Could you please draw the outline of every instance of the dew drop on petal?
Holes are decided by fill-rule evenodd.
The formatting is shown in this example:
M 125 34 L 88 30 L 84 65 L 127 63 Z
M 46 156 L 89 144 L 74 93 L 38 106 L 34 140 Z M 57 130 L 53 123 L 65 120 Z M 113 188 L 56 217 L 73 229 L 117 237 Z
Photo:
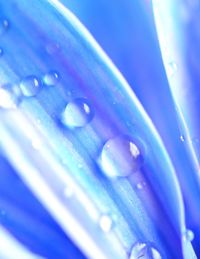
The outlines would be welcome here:
M 136 184 L 136 188 L 139 190 L 142 190 L 146 185 L 146 183 L 144 182 L 139 182 Z
M 180 137 L 181 142 L 184 142 L 185 140 L 185 138 L 182 134 Z
M 153 247 L 145 243 L 143 243 L 137 242 L 132 248 L 131 253 L 129 259 L 160 259 L 162 258 L 159 252 Z
M 184 240 L 187 241 L 191 242 L 194 238 L 194 233 L 190 230 L 189 229 L 187 230 L 186 231 L 184 235 Z
M 52 86 L 57 84 L 59 80 L 59 76 L 57 72 L 55 71 L 52 71 L 48 72 L 48 73 L 44 75 L 43 80 L 44 83 L 49 86 Z
M 78 98 L 68 103 L 63 113 L 62 112 L 61 120 L 62 122 L 66 127 L 73 128 L 83 127 L 90 122 L 93 118 L 94 114 L 93 110 L 91 106 L 88 102 L 87 99 L 82 98 Z
M 35 96 L 37 94 L 41 87 L 41 84 L 38 78 L 34 76 L 30 75 L 32 76 L 28 76 L 23 79 L 20 84 L 20 88 L 24 96 L 29 97 Z
M 102 215 L 99 220 L 99 225 L 102 230 L 102 231 L 107 233 L 108 232 L 112 229 L 113 223 L 111 217 L 107 215 Z
M 136 171 L 141 167 L 142 161 L 142 156 L 140 151 L 136 143 L 133 142 L 129 137 L 125 136 L 118 136 L 107 141 L 103 147 L 99 158 L 98 163 L 105 174 L 109 177 L 125 177 Z

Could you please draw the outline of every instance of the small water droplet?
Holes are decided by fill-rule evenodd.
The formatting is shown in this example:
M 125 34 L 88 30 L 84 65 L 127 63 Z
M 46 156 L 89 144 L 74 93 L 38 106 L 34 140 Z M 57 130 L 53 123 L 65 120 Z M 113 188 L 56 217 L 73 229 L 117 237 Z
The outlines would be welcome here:
M 0 35 L 1 35 L 5 32 L 6 32 L 9 27 L 9 23 L 7 19 L 3 19 L 1 20 L 0 21 Z
M 29 97 L 35 96 L 38 92 L 41 86 L 41 84 L 38 78 L 34 76 L 30 75 L 32 76 L 28 76 L 21 81 L 20 86 L 22 92 L 24 96 Z
M 191 242 L 194 238 L 194 233 L 190 230 L 189 229 L 187 230 L 186 231 L 184 235 L 184 240 L 187 241 Z
M 140 167 L 143 159 L 140 151 L 137 144 L 128 137 L 126 136 L 119 136 L 114 138 L 107 141 L 103 147 L 101 154 L 98 161 L 101 168 L 107 176 L 112 177 L 124 177 L 129 175 L 133 172 L 137 171 Z
M 83 127 L 91 121 L 94 115 L 93 109 L 86 99 L 82 98 L 78 98 L 73 101 L 68 103 L 63 113 L 62 114 L 61 120 L 63 124 L 67 127 L 72 128 Z
M 174 75 L 176 72 L 178 68 L 176 63 L 173 61 L 172 61 L 168 63 L 167 68 L 167 72 L 170 77 Z
M 143 243 L 137 242 L 133 247 L 131 251 L 131 253 L 129 259 L 160 259 L 162 258 L 159 252 L 153 247 L 145 243 Z
M 136 184 L 136 188 L 139 190 L 142 190 L 146 185 L 146 183 L 144 182 L 140 182 Z
M 9 109 L 15 109 L 19 103 L 20 101 L 20 94 L 18 90 L 15 85 L 7 84 L 0 87 L 0 108 Z
M 53 86 L 57 84 L 59 80 L 59 76 L 57 72 L 53 71 L 52 71 L 48 72 L 48 73 L 44 75 L 43 80 L 44 83 L 49 86 Z
M 181 134 L 180 139 L 183 143 L 185 141 L 185 137 L 182 135 Z
M 107 215 L 103 215 L 100 217 L 99 224 L 100 228 L 105 232 L 107 232 L 105 233 L 109 232 L 112 228 L 113 223 L 111 217 Z

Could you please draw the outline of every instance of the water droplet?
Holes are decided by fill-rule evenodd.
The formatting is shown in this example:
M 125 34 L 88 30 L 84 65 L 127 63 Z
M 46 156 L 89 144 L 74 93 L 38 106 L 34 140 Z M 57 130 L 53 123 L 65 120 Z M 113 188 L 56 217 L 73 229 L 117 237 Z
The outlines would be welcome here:
M 162 258 L 159 252 L 153 247 L 145 243 L 142 243 L 138 242 L 133 246 L 129 259 L 160 259 Z
M 62 115 L 62 117 L 61 119 L 63 124 L 68 127 L 70 128 L 83 127 L 91 121 L 94 115 L 94 113 L 91 106 L 86 99 L 82 98 L 78 98 L 73 101 L 68 103 Z
M 194 233 L 190 230 L 189 229 L 187 230 L 186 231 L 184 235 L 184 240 L 187 241 L 191 242 L 194 238 Z
M 48 72 L 48 73 L 44 75 L 43 80 L 44 83 L 49 86 L 52 86 L 57 84 L 59 80 L 59 76 L 57 72 L 53 71 L 52 71 Z
M 1 20 L 0 21 L 0 35 L 1 35 L 5 32 L 6 32 L 9 27 L 9 23 L 7 19 L 3 19 Z
M 6 214 L 6 211 L 2 209 L 0 211 L 0 215 L 3 216 L 7 215 Z
M 142 190 L 146 185 L 146 183 L 144 182 L 140 182 L 136 184 L 136 188 L 139 190 Z
M 41 86 L 41 84 L 39 80 L 38 81 L 37 77 L 33 76 L 28 76 L 22 80 L 20 84 L 20 87 L 22 92 L 24 96 L 30 97 L 35 96 L 38 92 Z
M 181 134 L 180 139 L 183 143 L 185 141 L 185 137 L 182 135 Z
M 101 168 L 107 176 L 112 177 L 120 177 L 120 176 L 124 177 L 129 175 L 133 172 L 137 171 L 140 167 L 142 162 L 142 156 L 139 149 L 137 144 L 128 137 L 126 136 L 118 136 L 118 137 L 108 140 L 103 147 L 99 160 L 99 164 Z
M 0 108 L 8 109 L 12 109 L 16 108 L 20 101 L 20 94 L 16 86 L 15 85 L 7 84 L 0 87 Z
M 111 217 L 107 215 L 103 215 L 100 217 L 99 224 L 100 228 L 105 232 L 107 232 L 105 233 L 109 232 L 112 228 L 113 223 Z
M 174 75 L 176 73 L 177 69 L 178 68 L 176 63 L 172 61 L 170 62 L 169 62 L 167 66 L 167 72 L 169 77 L 170 75 L 170 77 Z

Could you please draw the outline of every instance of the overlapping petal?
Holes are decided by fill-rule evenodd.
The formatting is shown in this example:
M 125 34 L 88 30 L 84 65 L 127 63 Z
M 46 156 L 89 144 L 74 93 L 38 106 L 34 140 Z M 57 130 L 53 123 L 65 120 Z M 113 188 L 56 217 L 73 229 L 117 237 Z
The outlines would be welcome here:
M 173 166 L 159 136 L 152 123 L 130 87 L 116 68 L 88 32 L 72 14 L 58 1 L 23 1 L 12 0 L 1 3 L 1 45 L 3 54 L 0 60 L 0 103 L 1 107 L 0 138 L 2 149 L 21 177 L 62 228 L 89 258 L 126 258 L 132 254 L 133 259 L 145 252 L 147 256 L 158 258 L 196 258 L 186 231 L 182 197 Z

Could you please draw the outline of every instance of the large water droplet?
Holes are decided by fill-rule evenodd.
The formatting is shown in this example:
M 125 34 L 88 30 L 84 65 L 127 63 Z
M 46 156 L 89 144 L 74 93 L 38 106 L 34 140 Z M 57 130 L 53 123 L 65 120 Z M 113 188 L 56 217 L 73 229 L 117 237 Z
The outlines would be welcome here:
M 55 71 L 52 71 L 48 72 L 48 73 L 44 75 L 43 80 L 43 81 L 46 85 L 51 86 L 56 85 L 59 80 L 59 76 L 57 72 Z
M 107 215 L 103 215 L 100 217 L 99 224 L 100 228 L 105 232 L 107 233 L 108 232 L 111 230 L 113 223 L 111 217 Z
M 9 23 L 7 19 L 1 19 L 0 22 L 0 35 L 1 35 L 5 32 L 6 32 L 9 27 Z
M 184 240 L 187 241 L 191 242 L 194 238 L 194 233 L 190 230 L 189 229 L 187 230 L 186 231 L 184 235 Z
M 123 177 L 130 175 L 131 173 L 136 171 L 140 168 L 142 161 L 142 156 L 137 144 L 128 137 L 126 136 L 118 136 L 118 137 L 108 140 L 103 147 L 99 160 L 99 164 L 101 168 L 107 176 L 112 177 L 122 176 Z
M 159 252 L 153 247 L 145 243 L 142 243 L 138 242 L 133 246 L 129 259 L 160 259 L 162 258 Z
M 0 87 L 0 108 L 8 109 L 12 109 L 16 108 L 20 101 L 20 94 L 19 90 L 15 85 L 7 84 Z
M 20 86 L 22 92 L 24 96 L 30 97 L 35 96 L 38 92 L 41 86 L 41 84 L 39 80 L 38 81 L 37 77 L 30 75 L 32 76 L 28 76 L 21 81 Z
M 94 115 L 94 114 L 93 110 L 91 106 L 85 98 L 78 98 L 73 101 L 68 103 L 62 115 L 61 119 L 63 124 L 68 127 L 70 128 L 83 127 L 91 121 Z

